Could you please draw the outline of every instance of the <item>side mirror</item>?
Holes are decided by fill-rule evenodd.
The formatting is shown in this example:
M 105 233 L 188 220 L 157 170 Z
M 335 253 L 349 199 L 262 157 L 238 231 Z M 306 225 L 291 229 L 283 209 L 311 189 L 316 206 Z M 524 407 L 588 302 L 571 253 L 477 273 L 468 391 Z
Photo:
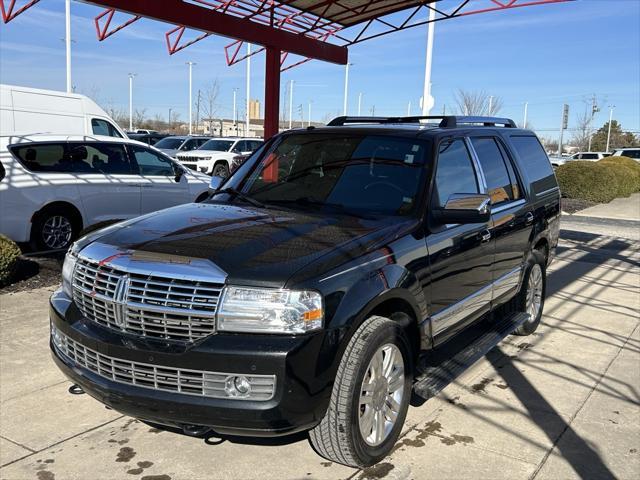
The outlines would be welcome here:
M 458 223 L 462 224 L 487 222 L 491 216 L 491 210 L 490 197 L 485 194 L 475 194 L 457 193 L 450 196 L 444 208 L 438 208 L 433 211 L 434 218 L 439 222 L 443 224 L 454 224 Z
M 210 180 L 209 189 L 209 193 L 213 193 L 217 191 L 221 185 L 223 181 L 223 178 L 218 176 L 212 176 Z

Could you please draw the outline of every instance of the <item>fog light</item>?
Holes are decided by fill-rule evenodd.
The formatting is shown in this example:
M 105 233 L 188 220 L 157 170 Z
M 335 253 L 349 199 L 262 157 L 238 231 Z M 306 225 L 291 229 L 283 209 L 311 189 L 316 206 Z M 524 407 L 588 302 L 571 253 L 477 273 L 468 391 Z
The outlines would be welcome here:
M 246 377 L 242 376 L 230 376 L 226 378 L 225 387 L 225 391 L 228 396 L 235 397 L 244 397 L 249 395 L 251 391 L 251 385 L 249 381 Z

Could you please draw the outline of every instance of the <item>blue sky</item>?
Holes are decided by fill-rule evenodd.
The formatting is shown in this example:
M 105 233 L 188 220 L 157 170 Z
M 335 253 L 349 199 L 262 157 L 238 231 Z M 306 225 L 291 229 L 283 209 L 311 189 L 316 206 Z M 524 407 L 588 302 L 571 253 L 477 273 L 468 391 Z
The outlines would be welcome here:
M 601 101 L 602 111 L 596 116 L 595 125 L 599 126 L 608 120 L 608 104 L 616 105 L 614 117 L 628 130 L 640 132 L 640 0 L 579 0 L 574 2 L 517 9 L 444 21 L 437 24 L 433 68 L 434 114 L 455 107 L 454 94 L 458 89 L 481 90 L 502 97 L 504 105 L 501 114 L 522 121 L 524 102 L 529 101 L 529 120 L 542 136 L 557 136 L 563 102 L 571 105 L 570 129 L 575 122 L 578 112 L 584 110 L 584 100 L 595 93 Z M 97 41 L 92 19 L 102 9 L 72 1 L 73 81 L 77 91 L 94 95 L 102 105 L 113 105 L 124 110 L 128 108 L 128 72 L 135 72 L 135 107 L 167 117 L 169 108 L 179 112 L 183 121 L 187 118 L 188 100 L 186 61 L 194 61 L 194 90 L 203 89 L 216 77 L 220 83 L 218 114 L 231 117 L 233 88 L 239 88 L 238 103 L 243 103 L 245 95 L 245 65 L 226 66 L 223 47 L 230 40 L 212 36 L 172 56 L 167 53 L 163 37 L 170 25 L 142 19 L 102 42 Z M 362 114 L 369 114 L 373 105 L 377 115 L 399 115 L 405 113 L 410 101 L 416 114 L 423 83 L 426 30 L 423 26 L 351 47 L 349 113 L 356 114 L 358 92 L 363 94 Z M 64 2 L 60 0 L 44 0 L 0 29 L 0 82 L 63 90 L 65 85 L 64 27 Z M 295 79 L 294 106 L 312 104 L 312 116 L 317 122 L 342 111 L 344 67 L 313 61 L 282 74 L 283 96 L 285 83 Z M 264 54 L 258 54 L 252 64 L 252 97 L 262 99 L 264 84 Z M 445 0 L 442 5 L 452 4 L 454 0 Z

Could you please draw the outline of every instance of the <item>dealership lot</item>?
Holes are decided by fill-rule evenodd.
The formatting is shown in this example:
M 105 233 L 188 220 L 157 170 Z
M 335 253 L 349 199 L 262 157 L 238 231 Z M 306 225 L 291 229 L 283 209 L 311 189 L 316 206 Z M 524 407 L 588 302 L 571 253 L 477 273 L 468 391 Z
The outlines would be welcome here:
M 1 296 L 1 361 L 0 476 L 4 479 L 35 478 L 39 480 L 82 478 L 164 480 L 190 478 L 466 478 L 633 478 L 640 468 L 640 369 L 640 341 L 638 313 L 640 309 L 640 244 L 634 240 L 563 230 L 558 257 L 551 267 L 543 326 L 532 337 L 510 337 L 435 398 L 410 410 L 403 435 L 390 458 L 367 470 L 359 471 L 325 461 L 313 452 L 305 436 L 273 440 L 228 438 L 204 440 L 163 432 L 104 408 L 86 395 L 74 396 L 67 394 L 69 384 L 50 360 L 48 341 L 47 298 L 52 288 Z

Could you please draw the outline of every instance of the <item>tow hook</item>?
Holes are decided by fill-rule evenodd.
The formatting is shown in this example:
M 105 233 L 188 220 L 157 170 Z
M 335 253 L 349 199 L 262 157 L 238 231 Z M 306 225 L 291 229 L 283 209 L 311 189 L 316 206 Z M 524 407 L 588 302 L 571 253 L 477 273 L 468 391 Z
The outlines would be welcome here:
M 183 431 L 186 435 L 194 437 L 204 437 L 207 433 L 211 432 L 211 428 L 206 426 L 196 425 L 192 425 L 186 424 L 188 425 L 183 425 Z
M 78 384 L 73 384 L 73 385 L 69 387 L 68 392 L 73 395 L 81 395 L 85 393 L 81 386 L 77 385 Z

